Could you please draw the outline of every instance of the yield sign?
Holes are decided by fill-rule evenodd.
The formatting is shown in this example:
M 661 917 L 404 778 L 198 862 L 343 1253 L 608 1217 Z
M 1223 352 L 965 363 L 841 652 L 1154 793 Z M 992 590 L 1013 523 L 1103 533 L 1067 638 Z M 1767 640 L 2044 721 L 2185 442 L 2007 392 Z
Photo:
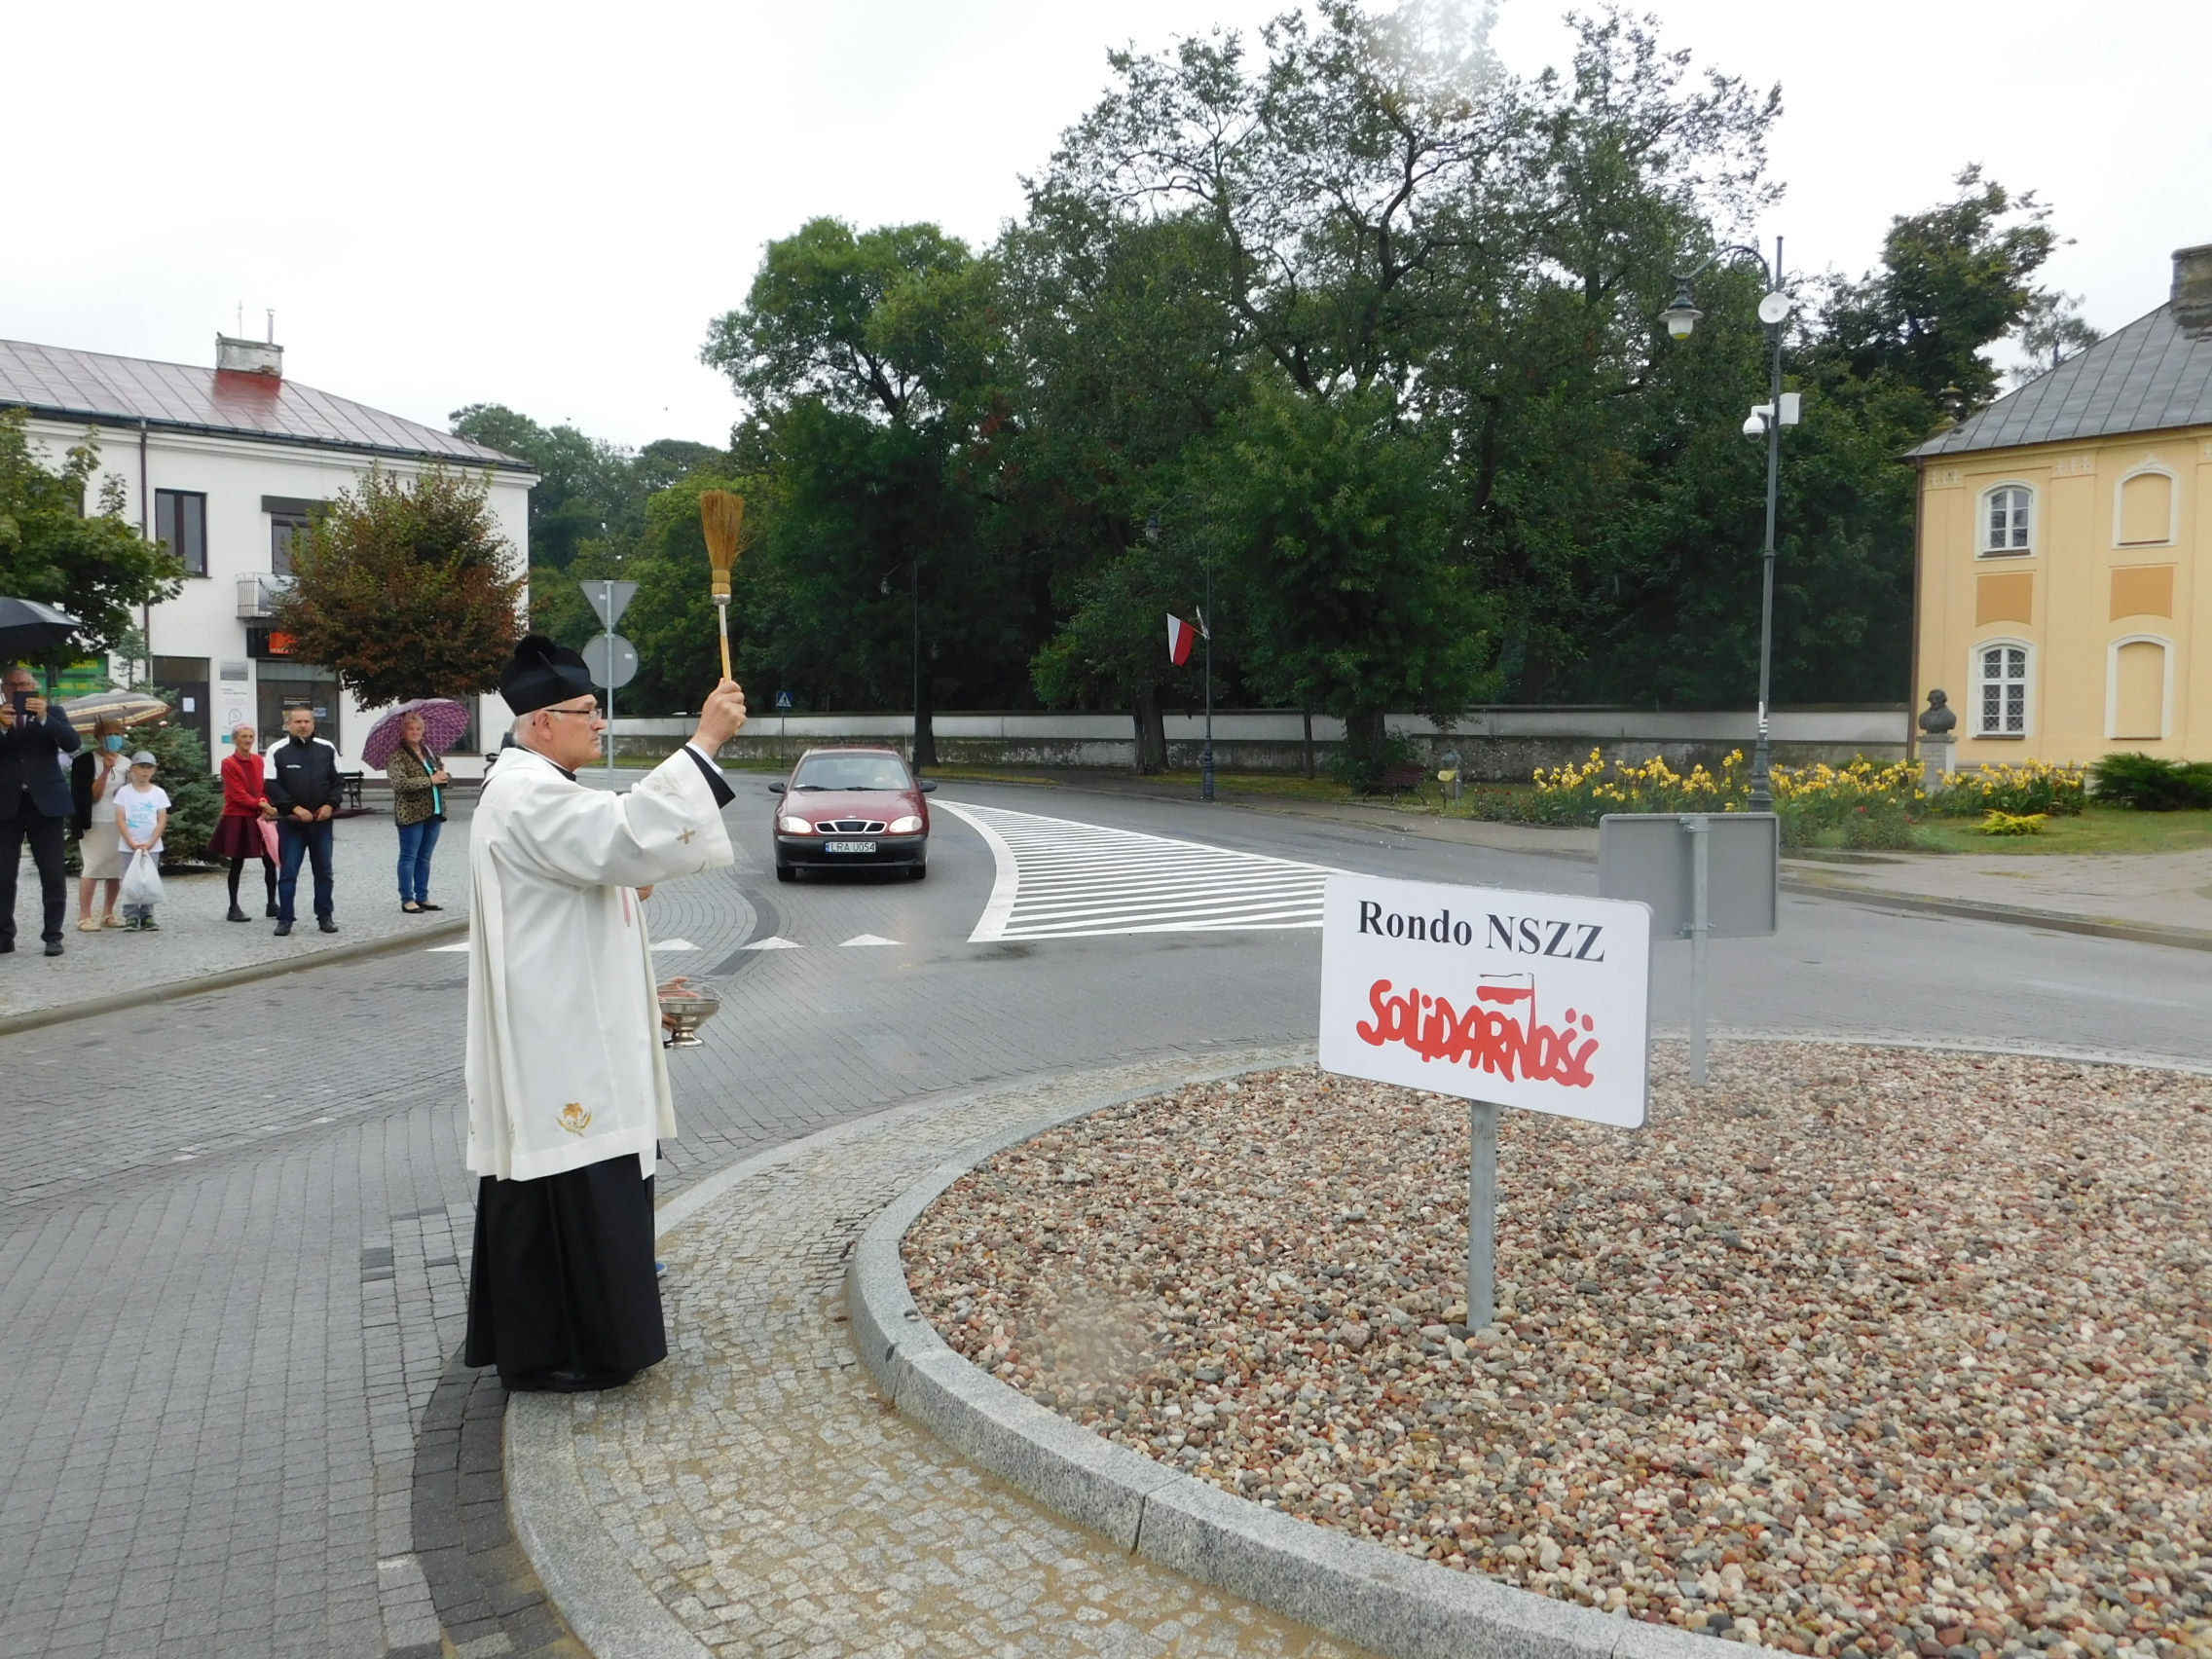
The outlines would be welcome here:
M 637 592 L 637 582 L 607 579 L 588 579 L 579 584 L 604 628 L 610 630 L 616 625 Z

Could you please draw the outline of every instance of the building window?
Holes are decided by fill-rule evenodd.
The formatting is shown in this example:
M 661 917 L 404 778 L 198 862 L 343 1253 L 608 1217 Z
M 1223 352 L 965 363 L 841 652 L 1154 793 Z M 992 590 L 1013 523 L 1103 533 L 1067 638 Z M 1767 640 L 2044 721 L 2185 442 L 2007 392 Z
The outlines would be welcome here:
M 183 564 L 187 574 L 197 576 L 207 575 L 206 514 L 206 495 L 160 489 L 155 494 L 156 535 Z
M 1988 643 L 1976 647 L 1975 674 L 1977 688 L 1974 735 L 1982 737 L 2025 737 L 2028 729 L 2028 710 L 2030 647 L 2023 643 L 2003 641 Z
M 292 552 L 296 541 L 304 539 L 311 526 L 311 520 L 305 516 L 272 515 L 272 572 L 287 576 L 293 573 Z
M 1990 491 L 1982 498 L 1984 505 L 1979 552 L 1983 556 L 2020 556 L 2031 552 L 2031 533 L 2032 492 L 2027 486 L 2008 485 Z
M 271 520 L 271 570 L 274 574 L 288 576 L 293 574 L 293 550 L 327 505 L 323 500 L 264 496 L 261 508 Z

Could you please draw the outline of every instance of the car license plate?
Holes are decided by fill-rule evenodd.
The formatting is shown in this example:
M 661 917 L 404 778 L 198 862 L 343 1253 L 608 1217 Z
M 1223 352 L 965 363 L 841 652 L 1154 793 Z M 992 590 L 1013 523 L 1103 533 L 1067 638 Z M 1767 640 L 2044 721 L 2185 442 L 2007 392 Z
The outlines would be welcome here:
M 827 854 L 874 854 L 877 850 L 877 842 L 870 840 L 833 840 L 825 842 L 824 849 Z

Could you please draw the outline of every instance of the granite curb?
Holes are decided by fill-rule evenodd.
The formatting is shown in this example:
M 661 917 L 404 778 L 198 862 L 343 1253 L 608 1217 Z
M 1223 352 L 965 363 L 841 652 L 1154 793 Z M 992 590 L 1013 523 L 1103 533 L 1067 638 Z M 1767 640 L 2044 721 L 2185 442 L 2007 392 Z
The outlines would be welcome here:
M 466 935 L 468 924 L 464 915 L 406 932 L 360 940 L 231 969 L 216 970 L 192 978 L 136 987 L 130 990 L 0 1016 L 0 1036 L 92 1016 L 109 1014 L 164 1002 L 182 1000 L 326 965 L 398 951 L 429 948 L 431 944 Z
M 864 1235 L 847 1272 L 847 1306 L 853 1341 L 898 1411 L 924 1425 L 975 1462 L 1061 1514 L 1151 1562 L 1276 1610 L 1341 1640 L 1397 1659 L 1455 1659 L 1471 1652 L 1507 1659 L 1694 1659 L 1714 1652 L 1714 1638 L 1562 1602 L 1339 1533 L 1251 1502 L 1099 1438 L 971 1365 L 940 1338 L 911 1298 L 901 1254 L 903 1237 L 933 1202 L 974 1166 L 1010 1145 L 1155 1089 L 1077 1106 L 979 1142 L 940 1164 L 880 1212 Z M 1759 1040 L 2033 1053 L 2085 1063 L 2170 1066 L 2168 1061 L 2124 1052 L 1778 1032 Z M 1242 1072 L 1286 1063 L 1273 1057 L 1235 1069 Z
M 525 1392 L 510 1396 L 505 1416 L 502 1463 L 509 1513 L 518 1541 L 571 1632 L 597 1659 L 713 1659 L 710 1652 L 641 1581 L 605 1528 L 584 1490 L 574 1452 L 572 1396 Z
M 1892 911 L 1940 915 L 2044 929 L 2092 937 L 2199 950 L 2212 950 L 2212 930 L 2169 926 L 1967 899 L 1946 899 L 1862 886 L 1843 880 L 1824 881 L 1804 875 L 1785 875 L 1780 884 L 1785 893 L 1851 902 Z

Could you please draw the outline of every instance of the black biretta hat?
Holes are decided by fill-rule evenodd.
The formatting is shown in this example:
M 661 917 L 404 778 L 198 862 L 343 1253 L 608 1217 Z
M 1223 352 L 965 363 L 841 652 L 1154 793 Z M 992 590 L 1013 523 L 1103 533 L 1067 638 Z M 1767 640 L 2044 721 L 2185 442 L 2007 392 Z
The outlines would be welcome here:
M 500 677 L 500 694 L 513 713 L 520 716 L 574 697 L 593 693 L 594 685 L 584 659 L 574 650 L 562 646 L 543 635 L 534 634 L 523 637 Z

